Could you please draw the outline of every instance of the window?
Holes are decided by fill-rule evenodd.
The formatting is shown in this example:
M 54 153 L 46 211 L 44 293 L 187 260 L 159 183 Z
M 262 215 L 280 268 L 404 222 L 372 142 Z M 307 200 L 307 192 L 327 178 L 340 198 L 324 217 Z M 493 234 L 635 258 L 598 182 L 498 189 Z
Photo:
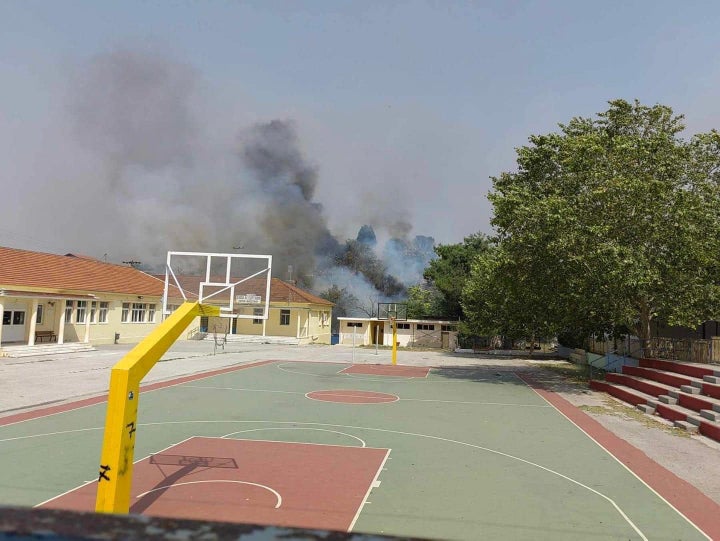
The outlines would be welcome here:
M 125 323 L 129 321 L 129 319 L 130 303 L 122 303 L 122 307 L 121 322 Z
M 65 313 L 65 323 L 71 323 L 72 321 L 72 316 L 74 305 L 74 301 L 70 300 L 66 300 Z
M 434 331 L 435 327 L 435 325 L 431 324 L 417 324 L 417 330 L 423 330 Z
M 10 325 L 11 323 L 12 312 L 10 311 L 3 311 L 3 320 L 2 324 L 5 325 Z
M 86 314 L 87 306 L 87 301 L 77 301 L 76 323 L 85 323 Z
M 447 332 L 451 332 L 456 331 L 456 329 L 455 325 L 442 325 L 441 327 L 441 331 Z
M 286 310 L 282 309 L 280 315 L 280 325 L 289 325 L 290 323 L 290 310 Z
M 261 319 L 264 313 L 264 309 L 262 308 L 254 308 L 253 310 L 253 314 L 255 317 L 253 320 L 253 324 L 262 324 L 263 319 Z M 288 325 L 289 323 L 289 314 L 288 316 Z
M 329 312 L 322 311 L 320 315 L 321 322 L 321 326 L 327 326 L 329 323 Z
M 91 302 L 90 317 L 90 323 L 94 324 L 94 323 L 98 322 L 96 321 L 97 313 L 97 304 L 96 300 Z
M 136 323 L 143 322 L 145 317 L 145 304 L 141 303 L 132 303 L 131 322 Z
M 150 304 L 146 306 L 148 306 L 148 310 L 147 321 L 149 323 L 154 323 L 155 318 L 156 306 L 155 304 Z
M 346 327 L 361 328 L 363 327 L 363 323 L 359 322 L 348 322 Z
M 109 307 L 109 302 L 103 302 L 101 301 L 99 306 L 99 310 L 98 319 L 99 323 L 107 323 L 107 318 Z
M 398 329 L 402 329 L 409 330 L 410 328 L 410 323 L 396 323 L 397 330 Z
M 13 325 L 24 325 L 25 321 L 25 312 L 23 311 L 14 311 L 13 314 Z
M 44 305 L 40 304 L 39 303 L 37 307 L 36 324 L 42 324 L 43 317 Z

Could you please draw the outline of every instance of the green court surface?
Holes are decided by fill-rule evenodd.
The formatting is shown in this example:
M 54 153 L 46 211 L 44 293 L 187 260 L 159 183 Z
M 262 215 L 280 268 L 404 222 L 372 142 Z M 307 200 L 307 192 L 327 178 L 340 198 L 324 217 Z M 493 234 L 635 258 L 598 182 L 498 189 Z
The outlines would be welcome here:
M 424 378 L 341 372 L 348 364 L 277 361 L 141 393 L 136 460 L 157 453 L 193 436 L 306 443 L 391 450 L 359 509 L 351 531 L 447 539 L 608 539 L 708 539 L 697 528 L 512 372 L 478 368 L 435 368 Z M 105 405 L 98 404 L 0 426 L 0 499 L 2 503 L 35 506 L 97 478 Z M 348 397 L 380 393 L 394 396 L 391 401 L 347 403 Z M 307 398 L 315 391 L 335 391 L 314 396 L 336 396 L 339 402 Z M 343 478 L 337 476 L 320 481 L 342 486 Z M 287 471 L 291 480 L 299 472 Z

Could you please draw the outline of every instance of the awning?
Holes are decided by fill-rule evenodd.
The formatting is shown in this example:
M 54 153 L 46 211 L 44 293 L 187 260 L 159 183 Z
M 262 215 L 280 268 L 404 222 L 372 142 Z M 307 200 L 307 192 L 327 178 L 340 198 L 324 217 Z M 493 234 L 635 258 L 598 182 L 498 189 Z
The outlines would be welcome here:
M 53 300 L 93 300 L 98 298 L 95 295 L 89 294 L 71 294 L 53 293 L 37 292 L 10 290 L 0 289 L 0 297 L 27 298 L 35 298 Z

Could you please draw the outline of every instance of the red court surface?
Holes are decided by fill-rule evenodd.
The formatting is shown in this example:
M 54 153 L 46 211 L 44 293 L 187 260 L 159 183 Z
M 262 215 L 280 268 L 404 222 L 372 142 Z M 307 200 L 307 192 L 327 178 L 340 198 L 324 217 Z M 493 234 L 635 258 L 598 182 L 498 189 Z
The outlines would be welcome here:
M 355 364 L 339 372 L 341 374 L 357 374 L 368 375 L 391 376 L 411 378 L 426 378 L 430 370 L 430 367 L 408 366 L 401 365 L 359 364 Z
M 135 465 L 130 512 L 145 515 L 349 531 L 391 451 L 386 449 L 200 437 L 193 437 L 151 457 L 142 460 Z M 41 507 L 86 511 L 94 510 L 97 482 L 92 482 L 46 503 Z
M 305 396 L 310 399 L 314 400 L 337 403 L 356 404 L 379 404 L 395 402 L 399 400 L 398 395 L 369 391 L 336 389 L 338 390 L 321 390 L 308 392 Z

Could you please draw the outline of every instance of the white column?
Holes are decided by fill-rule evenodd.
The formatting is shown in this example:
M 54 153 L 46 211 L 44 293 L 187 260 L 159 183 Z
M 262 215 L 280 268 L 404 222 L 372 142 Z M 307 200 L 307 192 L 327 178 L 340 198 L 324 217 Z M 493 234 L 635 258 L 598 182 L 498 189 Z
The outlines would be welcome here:
M 91 300 L 87 300 L 85 316 L 85 330 L 84 343 L 89 343 L 90 335 L 90 328 L 91 310 L 92 302 Z M 97 311 L 99 308 L 99 303 L 96 302 L 96 318 L 97 316 Z
M 296 338 L 300 338 L 301 319 L 301 315 L 300 311 L 298 311 L 297 322 L 297 329 Z
M 36 321 L 37 317 L 38 305 L 38 299 L 34 298 L 32 301 L 30 324 L 29 334 L 28 341 L 28 346 L 34 346 L 35 344 Z
M 58 299 L 56 302 L 57 310 L 56 312 L 60 314 L 59 321 L 59 326 L 57 342 L 59 345 L 64 343 L 65 317 L 65 308 L 66 299 Z
M 4 310 L 4 305 L 1 298 L 0 299 L 0 317 L 2 317 Z M 0 347 L 2 344 L 2 322 L 0 319 Z

